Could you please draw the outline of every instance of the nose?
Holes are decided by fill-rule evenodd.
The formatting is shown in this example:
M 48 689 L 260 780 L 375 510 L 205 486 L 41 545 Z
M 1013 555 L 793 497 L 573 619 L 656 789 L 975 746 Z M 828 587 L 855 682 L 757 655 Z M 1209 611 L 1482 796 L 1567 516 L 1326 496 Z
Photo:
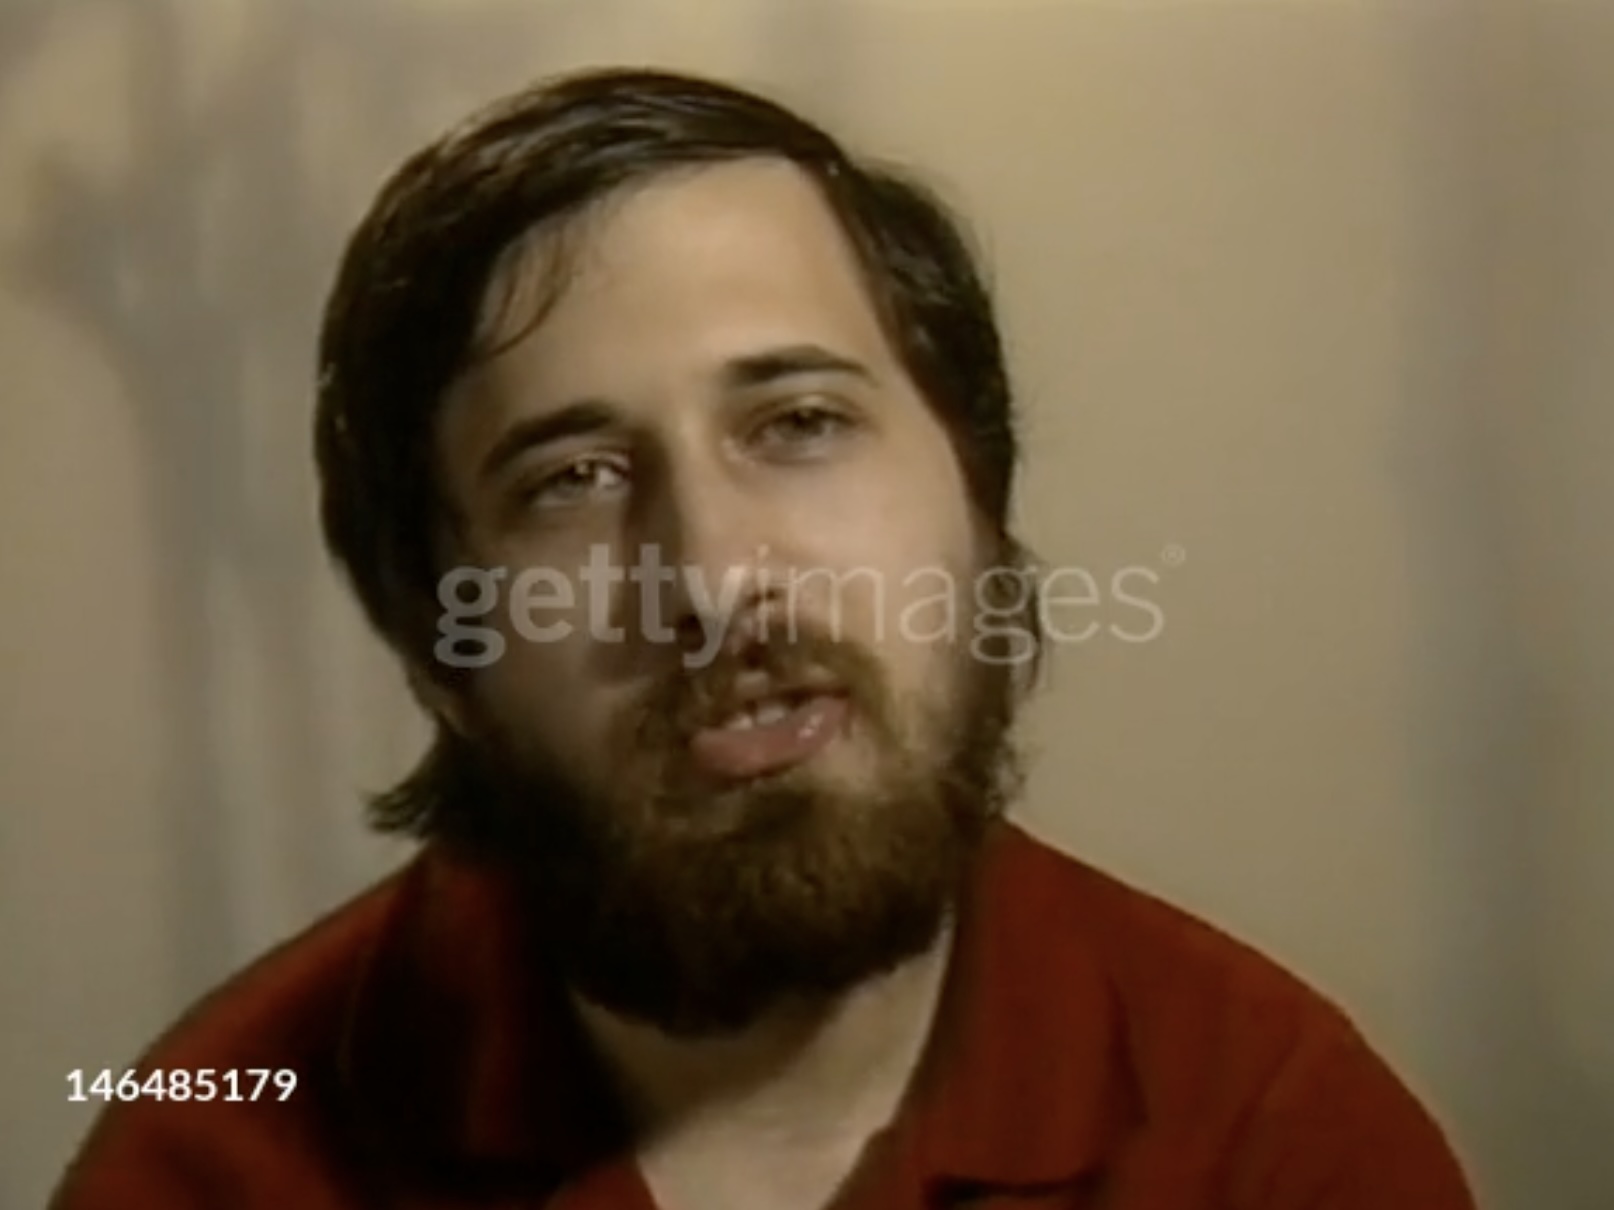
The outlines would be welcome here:
M 659 605 L 660 616 L 685 651 L 706 649 L 719 642 L 731 649 L 743 648 L 757 637 L 760 609 L 775 590 L 771 574 L 770 518 L 765 505 L 720 467 L 683 468 L 665 475 L 663 489 L 645 526 L 644 541 L 655 546 L 655 558 L 669 570 Z

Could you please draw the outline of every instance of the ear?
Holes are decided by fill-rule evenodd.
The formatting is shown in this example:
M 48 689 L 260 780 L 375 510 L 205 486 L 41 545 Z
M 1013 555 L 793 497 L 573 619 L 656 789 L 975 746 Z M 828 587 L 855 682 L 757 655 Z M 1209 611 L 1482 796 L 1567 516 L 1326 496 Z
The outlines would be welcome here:
M 411 692 L 423 709 L 462 738 L 470 733 L 470 711 L 463 690 L 454 686 L 412 661 L 407 665 L 406 674 Z

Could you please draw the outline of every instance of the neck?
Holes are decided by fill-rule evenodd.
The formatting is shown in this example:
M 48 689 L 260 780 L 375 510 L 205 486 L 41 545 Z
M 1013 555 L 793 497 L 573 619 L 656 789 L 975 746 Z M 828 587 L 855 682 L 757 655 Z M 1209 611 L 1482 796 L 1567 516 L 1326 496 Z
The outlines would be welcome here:
M 750 1126 L 799 1137 L 816 1131 L 879 1130 L 893 1117 L 924 1050 L 941 996 L 952 947 L 952 928 L 944 925 L 928 949 L 891 972 L 872 978 L 831 1000 L 782 1004 L 738 1032 L 711 1038 L 681 1038 L 576 998 L 580 1018 L 625 1098 L 642 1137 L 652 1138 L 698 1130 L 710 1123 L 725 1131 Z

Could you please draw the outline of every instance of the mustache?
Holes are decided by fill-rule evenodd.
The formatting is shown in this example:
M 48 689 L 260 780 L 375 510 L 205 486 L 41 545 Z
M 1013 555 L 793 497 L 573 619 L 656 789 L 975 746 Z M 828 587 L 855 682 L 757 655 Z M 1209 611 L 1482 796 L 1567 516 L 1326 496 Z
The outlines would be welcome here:
M 634 711 L 628 730 L 638 744 L 686 738 L 703 728 L 718 724 L 739 708 L 743 684 L 766 683 L 766 694 L 830 693 L 847 698 L 861 713 L 877 719 L 885 717 L 887 695 L 884 672 L 875 656 L 855 643 L 801 627 L 789 638 L 765 638 L 737 647 L 723 649 L 695 670 L 677 664 L 653 683 Z

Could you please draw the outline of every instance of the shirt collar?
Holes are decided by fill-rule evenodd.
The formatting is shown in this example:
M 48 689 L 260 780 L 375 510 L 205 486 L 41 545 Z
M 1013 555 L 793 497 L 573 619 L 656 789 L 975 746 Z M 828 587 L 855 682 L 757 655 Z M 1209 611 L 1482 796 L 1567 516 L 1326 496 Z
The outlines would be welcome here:
M 479 1172 L 564 1181 L 625 1148 L 628 1132 L 561 990 L 523 942 L 510 888 L 497 874 L 428 847 L 405 874 L 389 920 L 356 973 L 343 1049 L 343 1076 L 373 1141 L 416 1166 L 463 1182 Z M 1069 861 L 1007 821 L 993 828 L 956 923 L 954 953 L 932 1043 L 895 1134 L 922 1181 L 1014 1188 L 1064 1183 L 1093 1172 L 1123 1137 L 1137 1104 L 1118 1053 L 1119 1015 L 1091 935 L 1070 892 Z

